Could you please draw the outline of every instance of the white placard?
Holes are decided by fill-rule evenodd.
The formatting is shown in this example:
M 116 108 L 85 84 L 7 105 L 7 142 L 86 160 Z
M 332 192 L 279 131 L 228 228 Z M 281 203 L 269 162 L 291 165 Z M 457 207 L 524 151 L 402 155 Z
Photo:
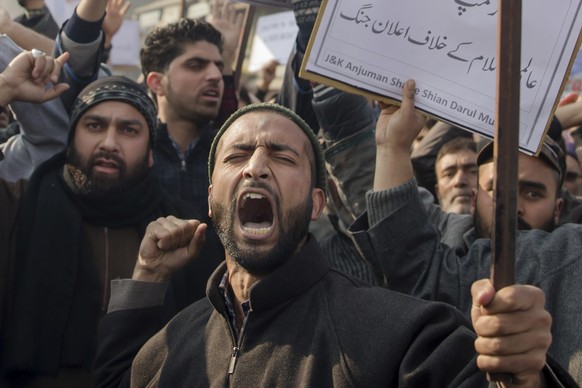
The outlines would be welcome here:
M 282 64 L 286 63 L 294 44 L 298 29 L 295 20 L 293 11 L 287 11 L 264 16 L 258 18 L 250 57 L 249 70 L 251 72 L 257 71 L 266 63 L 273 59 Z
M 59 26 L 61 26 L 63 22 L 69 19 L 73 14 L 75 8 L 79 2 L 79 0 L 45 0 L 45 3 L 51 12 L 54 19 Z
M 131 66 L 140 66 L 140 62 L 139 53 L 141 45 L 140 40 L 140 28 L 138 20 L 124 20 L 118 32 L 113 37 L 111 44 L 112 44 L 112 48 L 110 56 L 110 65 Z
M 485 136 L 493 137 L 496 93 L 497 1 L 482 0 L 324 0 L 318 19 L 317 33 L 313 33 L 309 51 L 304 60 L 301 75 L 351 90 L 400 100 L 403 83 L 410 78 L 417 80 L 416 103 L 418 108 L 436 117 Z M 582 24 L 581 0 L 537 0 L 523 2 L 522 35 L 522 73 L 519 139 L 521 149 L 530 153 L 537 152 L 579 38 Z
M 288 8 L 292 8 L 292 0 L 234 0 L 234 2 L 238 2 L 250 4 L 258 6 L 271 6 Z
M 24 10 L 23 8 L 19 6 L 17 2 L 13 0 L 0 0 L 0 7 L 6 10 L 12 19 L 22 14 L 23 14 Z

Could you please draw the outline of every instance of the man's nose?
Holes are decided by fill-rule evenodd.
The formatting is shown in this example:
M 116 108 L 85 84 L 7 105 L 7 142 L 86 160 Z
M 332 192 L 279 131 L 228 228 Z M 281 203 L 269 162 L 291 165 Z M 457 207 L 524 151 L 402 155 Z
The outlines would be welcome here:
M 248 162 L 243 171 L 243 175 L 245 179 L 267 179 L 270 175 L 270 171 L 268 165 L 268 157 L 264 151 L 258 148 L 254 153 Z
M 222 70 L 215 64 L 210 64 L 207 69 L 207 73 L 206 74 L 208 79 L 218 80 L 222 79 Z
M 517 214 L 518 218 L 523 218 L 525 211 L 523 206 L 522 205 L 522 201 L 518 199 L 517 202 Z
M 454 186 L 457 187 L 466 187 L 468 184 L 468 179 L 467 174 L 461 171 L 458 171 L 455 175 L 453 179 L 454 179 Z
M 114 125 L 109 125 L 107 129 L 104 133 L 100 144 L 100 149 L 106 150 L 110 152 L 118 150 L 117 134 L 117 130 Z

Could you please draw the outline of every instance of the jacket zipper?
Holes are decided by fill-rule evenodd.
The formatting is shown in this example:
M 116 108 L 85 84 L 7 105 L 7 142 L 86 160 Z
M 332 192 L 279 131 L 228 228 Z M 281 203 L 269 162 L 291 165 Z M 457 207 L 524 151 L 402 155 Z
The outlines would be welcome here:
M 235 346 L 233 347 L 231 359 L 229 365 L 228 371 L 229 379 L 230 380 L 234 372 L 235 367 L 238 360 L 238 358 L 242 344 L 242 341 L 244 337 L 245 330 L 251 311 L 249 311 L 243 321 L 239 335 L 238 341 L 237 341 Z M 234 344 L 235 340 L 234 331 L 230 324 L 230 320 L 227 319 L 228 325 L 230 329 L 232 338 Z

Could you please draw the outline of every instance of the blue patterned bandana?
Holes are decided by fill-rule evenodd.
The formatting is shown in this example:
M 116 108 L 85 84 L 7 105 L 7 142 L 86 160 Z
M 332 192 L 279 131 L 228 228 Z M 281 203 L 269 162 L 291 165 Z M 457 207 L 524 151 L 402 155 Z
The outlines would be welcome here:
M 80 118 L 86 111 L 98 104 L 107 101 L 119 101 L 127 103 L 136 108 L 143 116 L 149 128 L 151 143 L 153 145 L 155 131 L 157 120 L 157 111 L 154 104 L 143 87 L 126 77 L 120 76 L 111 76 L 96 80 L 83 89 L 75 101 L 71 113 L 69 141 Z

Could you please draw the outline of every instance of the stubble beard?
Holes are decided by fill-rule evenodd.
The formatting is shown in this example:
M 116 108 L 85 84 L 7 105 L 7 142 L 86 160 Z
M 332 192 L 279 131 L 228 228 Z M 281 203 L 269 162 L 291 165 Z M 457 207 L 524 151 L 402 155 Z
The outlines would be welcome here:
M 269 251 L 260 250 L 260 242 L 246 242 L 249 246 L 243 246 L 235 241 L 234 224 L 237 200 L 235 195 L 228 208 L 216 202 L 211 203 L 213 224 L 222 243 L 228 255 L 239 265 L 251 274 L 266 274 L 283 265 L 298 249 L 308 232 L 312 203 L 311 198 L 303 205 L 290 209 L 286 215 L 286 220 L 283 216 L 277 199 L 274 210 L 277 214 L 279 233 L 279 239 L 275 246 Z
M 475 214 L 473 218 L 473 224 L 478 236 L 481 238 L 492 238 L 492 225 L 486 225 L 484 221 L 479 208 L 478 203 L 475 203 Z M 556 224 L 553 217 L 546 222 L 542 225 L 535 229 L 543 230 L 547 232 L 552 232 L 556 228 Z M 530 230 L 534 228 L 522 218 L 518 216 L 517 221 L 517 230 Z
M 201 105 L 198 101 L 195 106 L 189 106 L 193 104 L 189 101 L 184 101 L 184 98 L 179 97 L 175 92 L 170 81 L 167 87 L 166 98 L 168 106 L 172 106 L 176 116 L 181 118 L 183 120 L 192 122 L 199 126 L 204 125 L 217 118 L 220 107 L 220 103 L 214 106 L 199 106 Z

